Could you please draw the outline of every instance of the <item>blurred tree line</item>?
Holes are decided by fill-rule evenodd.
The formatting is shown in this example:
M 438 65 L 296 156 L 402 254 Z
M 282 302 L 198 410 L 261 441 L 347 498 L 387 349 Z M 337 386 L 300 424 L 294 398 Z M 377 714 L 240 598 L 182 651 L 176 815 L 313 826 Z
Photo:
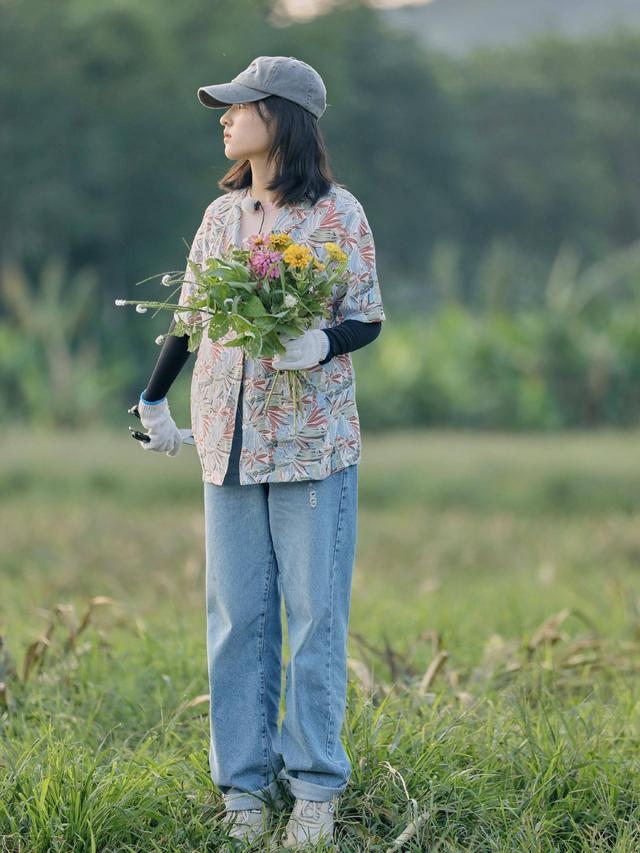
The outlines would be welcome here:
M 635 119 L 640 98 L 640 34 L 618 35 L 582 43 L 546 39 L 519 50 L 481 51 L 463 60 L 425 51 L 406 35 L 388 30 L 374 11 L 351 1 L 305 24 L 275 25 L 265 0 L 195 0 L 124 3 L 113 0 L 62 0 L 53 6 L 30 0 L 11 0 L 1 6 L 0 147 L 0 390 L 3 415 L 59 424 L 122 419 L 119 405 L 137 399 L 158 354 L 153 339 L 168 327 L 168 313 L 154 319 L 114 305 L 114 298 L 155 298 L 160 285 L 134 283 L 153 274 L 185 266 L 187 249 L 207 204 L 220 193 L 217 183 L 230 164 L 223 154 L 219 111 L 205 110 L 195 97 L 198 85 L 228 80 L 259 54 L 295 55 L 319 68 L 328 88 L 328 108 L 321 120 L 335 174 L 362 201 L 375 234 L 379 274 L 388 321 L 377 343 L 357 354 L 358 396 L 372 426 L 419 423 L 549 427 L 603 423 L 632 423 L 637 410 L 632 387 L 640 368 L 637 326 L 640 265 L 638 258 L 640 127 Z M 396 368 L 402 375 L 387 391 L 403 398 L 390 408 L 381 379 Z M 598 295 L 580 296 L 588 286 Z

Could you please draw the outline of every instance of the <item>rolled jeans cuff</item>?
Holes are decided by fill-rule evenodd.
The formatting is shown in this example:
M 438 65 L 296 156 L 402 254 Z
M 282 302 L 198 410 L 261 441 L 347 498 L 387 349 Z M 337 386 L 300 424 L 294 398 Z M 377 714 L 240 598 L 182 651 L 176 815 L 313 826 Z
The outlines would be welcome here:
M 331 787 L 309 782 L 295 778 L 287 774 L 285 770 L 282 770 L 279 776 L 285 779 L 292 794 L 296 799 L 302 799 L 325 802 L 330 800 L 342 794 L 348 784 L 346 783 L 338 787 Z
M 273 780 L 268 786 L 253 792 L 237 791 L 231 790 L 224 793 L 223 796 L 226 810 L 255 809 L 260 808 L 263 804 L 272 805 L 272 801 L 277 801 L 280 797 L 279 784 L 277 780 Z

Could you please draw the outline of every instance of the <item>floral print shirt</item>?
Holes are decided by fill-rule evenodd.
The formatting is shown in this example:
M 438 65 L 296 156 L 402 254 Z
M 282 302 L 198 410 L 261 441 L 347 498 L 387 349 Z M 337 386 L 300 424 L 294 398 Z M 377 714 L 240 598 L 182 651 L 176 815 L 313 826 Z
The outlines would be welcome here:
M 216 342 L 203 333 L 193 370 L 191 386 L 191 424 L 204 482 L 222 485 L 229 462 L 239 391 L 242 382 L 242 447 L 239 464 L 240 485 L 320 479 L 361 460 L 361 434 L 355 394 L 355 377 L 351 353 L 337 355 L 328 362 L 300 371 L 305 387 L 294 430 L 293 406 L 284 376 L 280 375 L 268 407 L 265 411 L 266 398 L 278 373 L 269 357 L 252 359 L 239 347 L 223 347 L 224 343 L 237 335 L 232 329 Z M 270 230 L 289 234 L 294 241 L 309 246 L 323 262 L 325 241 L 336 242 L 348 255 L 348 283 L 334 286 L 331 303 L 331 318 L 319 320 L 318 327 L 334 326 L 349 318 L 372 323 L 386 320 L 377 276 L 373 236 L 361 204 L 348 190 L 333 183 L 328 193 L 312 205 L 308 200 L 283 207 Z M 241 246 L 241 201 L 250 193 L 247 188 L 225 193 L 207 206 L 188 258 L 202 267 L 208 257 L 218 256 L 231 245 Z M 178 304 L 188 306 L 187 299 L 196 291 L 193 276 L 187 265 Z M 192 323 L 200 312 L 176 310 L 175 316 Z

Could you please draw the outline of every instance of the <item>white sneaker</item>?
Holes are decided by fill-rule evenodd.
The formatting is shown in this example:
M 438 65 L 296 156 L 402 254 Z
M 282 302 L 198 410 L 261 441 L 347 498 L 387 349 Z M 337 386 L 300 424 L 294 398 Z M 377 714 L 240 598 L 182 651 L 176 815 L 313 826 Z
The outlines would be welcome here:
M 271 808 L 264 804 L 261 808 L 247 809 L 227 810 L 221 819 L 227 835 L 231 838 L 239 840 L 245 843 L 251 843 L 270 829 Z
M 334 817 L 336 808 L 336 796 L 329 801 L 315 801 L 296 798 L 293 809 L 286 827 L 286 836 L 282 843 L 283 848 L 295 848 L 301 845 L 312 844 L 322 841 L 329 843 L 333 842 Z

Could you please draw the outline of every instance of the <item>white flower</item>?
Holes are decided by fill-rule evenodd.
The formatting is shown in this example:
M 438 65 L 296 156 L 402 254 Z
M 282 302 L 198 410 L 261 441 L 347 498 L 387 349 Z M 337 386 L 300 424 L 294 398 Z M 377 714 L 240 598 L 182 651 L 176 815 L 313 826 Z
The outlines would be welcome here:
M 147 308 L 140 304 L 137 304 L 136 307 L 136 311 L 139 313 L 145 313 L 147 312 Z
M 126 300 L 122 299 L 115 299 L 115 305 L 118 306 L 122 306 L 126 304 Z
M 284 298 L 284 303 L 285 307 L 289 308 L 294 307 L 297 303 L 297 298 L 291 294 L 287 293 Z
M 158 345 L 162 344 L 164 340 L 165 336 L 166 335 L 158 335 L 155 339 L 155 343 Z
M 169 286 L 171 278 L 169 274 L 166 274 L 162 277 L 161 281 L 162 285 Z

